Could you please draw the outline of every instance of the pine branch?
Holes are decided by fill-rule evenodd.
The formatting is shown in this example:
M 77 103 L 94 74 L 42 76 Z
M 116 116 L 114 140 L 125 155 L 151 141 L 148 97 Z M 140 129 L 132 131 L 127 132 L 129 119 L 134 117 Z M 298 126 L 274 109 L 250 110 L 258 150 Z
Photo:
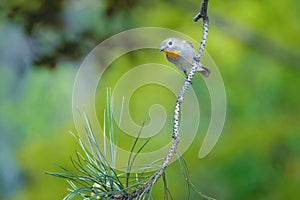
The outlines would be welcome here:
M 206 44 L 208 33 L 209 21 L 207 13 L 208 4 L 208 0 L 203 0 L 199 13 L 192 19 L 196 22 L 202 18 L 203 20 L 203 31 L 201 43 L 196 57 L 191 70 L 185 81 L 183 86 L 178 95 L 176 102 L 174 113 L 174 120 L 173 135 L 172 137 L 174 140 L 170 149 L 162 164 L 162 166 L 151 179 L 147 182 L 145 184 L 142 188 L 128 195 L 127 199 L 132 199 L 137 197 L 145 193 L 149 192 L 150 189 L 162 175 L 167 167 L 170 163 L 173 157 L 176 152 L 179 141 L 179 136 L 178 132 L 179 126 L 180 106 L 184 99 L 185 94 L 192 81 L 198 66 L 200 65 L 200 59 L 204 50 Z

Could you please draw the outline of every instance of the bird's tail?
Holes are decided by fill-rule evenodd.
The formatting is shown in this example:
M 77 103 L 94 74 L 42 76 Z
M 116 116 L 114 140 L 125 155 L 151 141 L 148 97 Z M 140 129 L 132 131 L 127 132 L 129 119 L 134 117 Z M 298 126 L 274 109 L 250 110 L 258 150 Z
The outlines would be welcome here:
M 208 77 L 210 74 L 211 72 L 208 68 L 204 67 L 201 63 L 200 65 L 197 70 L 197 71 L 203 75 L 204 77 Z

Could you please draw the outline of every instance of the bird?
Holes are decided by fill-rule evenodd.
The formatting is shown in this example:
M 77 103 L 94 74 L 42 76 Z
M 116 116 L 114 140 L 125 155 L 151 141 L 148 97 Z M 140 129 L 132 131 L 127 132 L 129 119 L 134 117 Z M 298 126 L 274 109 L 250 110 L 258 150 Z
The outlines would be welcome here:
M 172 63 L 187 76 L 192 67 L 195 61 L 196 55 L 195 51 L 191 43 L 187 42 L 187 41 L 176 38 L 168 38 L 164 40 L 163 40 L 160 45 L 160 51 L 166 53 L 167 60 Z M 198 66 L 196 70 L 200 73 L 205 77 L 208 77 L 211 73 L 209 69 L 204 66 L 200 63 L 198 63 Z

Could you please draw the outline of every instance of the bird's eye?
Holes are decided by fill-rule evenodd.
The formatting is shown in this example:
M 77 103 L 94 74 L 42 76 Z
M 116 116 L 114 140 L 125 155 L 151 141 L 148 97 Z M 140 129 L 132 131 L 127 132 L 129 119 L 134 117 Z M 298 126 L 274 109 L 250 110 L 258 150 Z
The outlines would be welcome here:
M 170 42 L 167 44 L 172 45 L 172 41 L 168 41 Z

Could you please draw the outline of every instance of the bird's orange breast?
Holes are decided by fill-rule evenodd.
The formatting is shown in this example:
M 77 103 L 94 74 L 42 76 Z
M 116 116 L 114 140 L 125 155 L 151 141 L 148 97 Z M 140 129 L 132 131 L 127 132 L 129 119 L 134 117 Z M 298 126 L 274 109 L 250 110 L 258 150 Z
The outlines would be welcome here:
M 180 52 L 176 50 L 162 50 L 171 58 L 178 58 L 180 56 Z

